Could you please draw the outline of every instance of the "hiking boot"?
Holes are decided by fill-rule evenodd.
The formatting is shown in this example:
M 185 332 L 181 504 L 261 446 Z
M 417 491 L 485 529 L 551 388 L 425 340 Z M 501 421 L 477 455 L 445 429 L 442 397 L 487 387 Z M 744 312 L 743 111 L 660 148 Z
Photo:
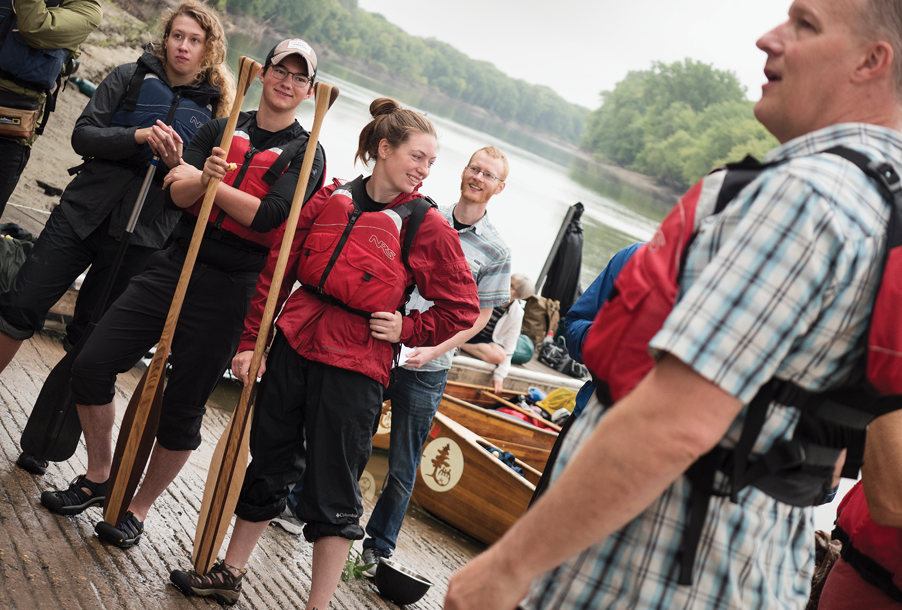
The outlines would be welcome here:
M 289 506 L 286 505 L 286 507 L 279 516 L 271 520 L 271 524 L 276 525 L 280 527 L 287 532 L 291 534 L 298 535 L 302 534 L 305 523 L 296 516 Z
M 47 491 L 43 492 L 40 499 L 42 504 L 51 511 L 63 515 L 76 515 L 81 513 L 87 508 L 94 505 L 102 505 L 105 499 L 106 489 L 106 482 L 96 483 L 87 479 L 85 475 L 80 475 L 72 481 L 67 489 L 63 491 Z M 90 496 L 85 490 L 90 490 Z
M 375 578 L 376 570 L 380 559 L 384 558 L 387 559 L 391 555 L 374 548 L 364 548 L 361 561 L 363 565 L 367 565 L 370 566 L 362 570 L 363 574 L 370 578 Z
M 225 605 L 231 605 L 237 602 L 240 596 L 242 582 L 246 569 L 240 570 L 236 577 L 229 569 L 238 569 L 228 565 L 220 559 L 214 565 L 208 574 L 200 575 L 193 570 L 189 571 L 175 570 L 170 573 L 170 580 L 173 585 L 186 595 L 194 595 L 206 597 L 212 597 L 219 603 Z
M 138 521 L 133 512 L 128 510 L 124 519 L 115 526 L 113 526 L 103 520 L 95 525 L 95 532 L 101 540 L 109 543 L 123 549 L 128 549 L 139 542 L 144 531 L 143 522 Z
M 49 463 L 45 460 L 41 460 L 30 454 L 23 451 L 18 458 L 15 465 L 35 475 L 41 475 L 45 474 Z

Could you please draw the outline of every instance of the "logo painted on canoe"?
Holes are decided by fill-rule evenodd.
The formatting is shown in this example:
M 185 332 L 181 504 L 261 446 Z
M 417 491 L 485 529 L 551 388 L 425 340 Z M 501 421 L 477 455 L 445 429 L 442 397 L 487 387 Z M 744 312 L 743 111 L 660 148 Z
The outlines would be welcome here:
M 365 470 L 362 475 L 359 481 L 359 485 L 362 496 L 366 499 L 372 501 L 375 495 L 376 485 L 375 480 L 373 476 L 370 472 Z
M 445 492 L 453 489 L 459 481 L 464 471 L 464 461 L 463 454 L 458 444 L 452 439 L 445 437 L 438 437 L 428 443 L 424 449 L 420 465 L 420 475 L 428 487 L 434 491 Z
M 378 428 L 376 434 L 390 434 L 391 428 L 391 412 L 390 407 L 388 410 L 384 411 L 381 415 L 379 419 Z

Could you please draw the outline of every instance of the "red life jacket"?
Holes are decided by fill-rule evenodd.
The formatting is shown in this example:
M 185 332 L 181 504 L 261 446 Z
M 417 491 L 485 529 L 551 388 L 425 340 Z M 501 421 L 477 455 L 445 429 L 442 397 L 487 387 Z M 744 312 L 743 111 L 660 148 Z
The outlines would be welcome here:
M 895 304 L 902 300 L 902 193 L 898 174 L 886 163 L 872 164 L 865 155 L 841 146 L 826 151 L 851 161 L 876 182 L 892 210 L 888 232 L 887 262 L 871 319 L 867 368 L 868 383 L 816 394 L 787 381 L 773 379 L 764 385 L 749 405 L 741 437 L 733 450 L 718 446 L 694 463 L 686 474 L 692 484 L 692 505 L 689 524 L 683 538 L 680 584 L 691 584 L 693 562 L 717 470 L 730 477 L 731 498 L 736 503 L 739 490 L 751 484 L 782 502 L 801 507 L 822 503 L 831 489 L 833 467 L 843 448 L 850 449 L 842 475 L 856 478 L 863 454 L 865 428 L 874 417 L 902 407 L 902 325 L 898 325 Z M 655 366 L 647 347 L 670 313 L 676 301 L 685 254 L 703 218 L 721 212 L 736 195 L 766 169 L 781 163 L 760 164 L 749 156 L 742 163 L 727 165 L 727 170 L 713 173 L 693 186 L 667 216 L 651 241 L 637 250 L 620 273 L 608 300 L 599 312 L 583 344 L 583 360 L 592 373 L 600 402 L 611 406 L 622 398 Z M 800 421 L 792 440 L 778 442 L 763 455 L 750 463 L 750 452 L 765 422 L 768 405 L 773 401 L 802 409 Z M 833 439 L 828 446 L 823 437 Z
M 839 505 L 837 525 L 831 536 L 843 543 L 841 555 L 860 575 L 862 579 L 879 588 L 895 601 L 902 604 L 902 529 L 878 525 L 872 521 L 861 480 L 845 496 Z
M 366 318 L 373 312 L 394 311 L 404 306 L 413 286 L 408 286 L 406 265 L 409 250 L 418 228 L 430 207 L 436 207 L 429 197 L 414 199 L 398 206 L 376 212 L 363 212 L 353 203 L 353 190 L 365 188 L 362 176 L 336 188 L 308 232 L 303 248 L 300 280 L 302 287 L 324 301 Z
M 237 165 L 237 169 L 227 173 L 222 182 L 262 200 L 269 192 L 275 182 L 287 169 L 291 161 L 300 149 L 306 145 L 309 134 L 305 131 L 298 138 L 283 146 L 260 151 L 253 148 L 248 133 L 240 129 L 254 117 L 250 116 L 243 121 L 235 131 L 226 160 Z M 207 236 L 224 231 L 244 240 L 257 244 L 268 250 L 273 246 L 278 227 L 264 233 L 260 233 L 236 221 L 218 206 L 214 203 L 208 218 Z M 183 210 L 195 217 L 199 216 L 203 201 L 203 195 L 191 206 Z M 321 175 L 319 188 L 323 179 Z

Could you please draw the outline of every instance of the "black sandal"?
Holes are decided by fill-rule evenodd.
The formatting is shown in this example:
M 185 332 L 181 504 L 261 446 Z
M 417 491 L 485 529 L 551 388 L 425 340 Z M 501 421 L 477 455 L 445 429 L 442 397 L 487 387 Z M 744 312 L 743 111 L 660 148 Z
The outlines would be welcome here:
M 127 549 L 139 542 L 144 531 L 143 522 L 138 521 L 133 512 L 128 510 L 124 519 L 115 526 L 113 526 L 103 520 L 95 525 L 95 531 L 100 539 L 123 549 Z
M 45 460 L 41 460 L 33 455 L 23 451 L 18 458 L 16 462 L 17 466 L 35 475 L 41 475 L 45 474 L 49 463 Z
M 100 505 L 105 501 L 106 487 L 106 482 L 98 483 L 92 482 L 83 475 L 79 475 L 70 484 L 67 490 L 59 491 L 47 491 L 43 492 L 40 499 L 42 504 L 51 511 L 63 515 L 76 515 L 81 513 L 87 508 L 94 505 Z M 83 488 L 89 490 L 91 494 L 86 493 Z

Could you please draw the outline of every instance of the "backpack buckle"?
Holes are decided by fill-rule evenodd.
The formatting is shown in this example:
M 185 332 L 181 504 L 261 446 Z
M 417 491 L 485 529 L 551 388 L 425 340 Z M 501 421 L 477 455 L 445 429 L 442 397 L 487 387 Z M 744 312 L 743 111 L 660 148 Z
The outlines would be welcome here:
M 872 161 L 868 163 L 868 168 L 880 177 L 881 181 L 888 190 L 896 197 L 902 190 L 902 180 L 899 175 L 890 164 L 883 162 Z

